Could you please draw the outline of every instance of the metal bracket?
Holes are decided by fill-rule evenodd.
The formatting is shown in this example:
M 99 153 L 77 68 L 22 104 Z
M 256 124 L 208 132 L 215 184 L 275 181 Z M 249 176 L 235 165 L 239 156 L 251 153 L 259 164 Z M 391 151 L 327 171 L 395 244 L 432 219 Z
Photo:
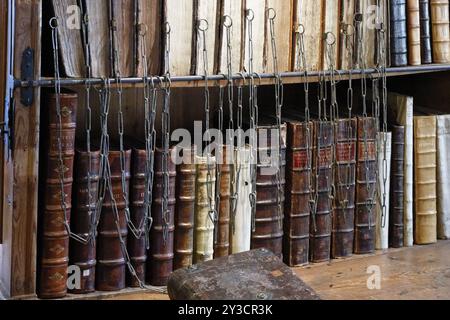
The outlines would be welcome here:
M 34 75 L 34 50 L 29 47 L 22 53 L 21 72 L 21 81 L 33 81 Z M 26 87 L 21 87 L 21 103 L 25 106 L 30 107 L 33 103 L 33 97 L 34 91 L 32 86 Z

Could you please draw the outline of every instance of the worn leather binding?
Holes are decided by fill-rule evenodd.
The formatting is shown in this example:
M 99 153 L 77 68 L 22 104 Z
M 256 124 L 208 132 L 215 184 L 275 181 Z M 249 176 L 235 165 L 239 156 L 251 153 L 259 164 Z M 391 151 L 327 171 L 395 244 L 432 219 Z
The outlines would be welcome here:
M 216 242 L 214 248 L 214 258 L 218 258 L 228 256 L 230 251 L 230 235 L 231 195 L 231 171 L 233 166 L 231 162 L 226 160 L 230 158 L 227 154 L 233 152 L 231 147 L 224 146 L 222 150 L 222 163 L 219 164 L 220 176 L 220 185 L 216 185 L 216 187 L 219 191 L 220 198 L 217 206 L 219 218 Z
M 406 0 L 390 0 L 390 26 L 391 66 L 405 66 L 408 64 L 407 33 L 406 8 Z
M 62 202 L 60 172 L 64 172 L 63 190 L 64 189 L 67 219 L 70 220 L 73 176 L 73 169 L 75 149 L 76 113 L 78 102 L 78 95 L 69 93 L 65 93 L 60 95 L 60 103 L 62 119 L 61 124 L 61 148 L 63 159 L 63 168 L 59 162 L 59 149 L 58 138 L 59 134 L 56 107 L 57 96 L 53 94 L 49 96 L 48 101 L 49 120 L 48 125 L 48 141 L 46 157 L 47 167 L 44 190 L 44 200 L 43 204 L 40 231 L 40 271 L 38 296 L 45 299 L 62 298 L 67 294 L 67 271 L 69 260 L 69 236 L 64 224 L 65 218 Z
M 100 164 L 100 152 L 96 151 L 89 153 L 79 149 L 76 152 L 75 169 L 74 207 L 71 218 L 71 231 L 75 234 L 84 239 L 88 239 L 91 234 L 96 231 L 91 227 L 95 221 L 94 217 L 97 215 L 97 208 Z M 95 291 L 96 244 L 96 235 L 86 244 L 70 239 L 70 264 L 78 266 L 81 271 L 81 276 L 80 287 L 70 291 L 76 294 L 83 294 L 90 293 Z
M 377 145 L 376 147 L 377 132 L 376 119 L 368 117 L 358 118 L 358 138 L 356 192 L 355 230 L 354 252 L 357 254 L 364 254 L 373 253 L 375 249 L 376 215 L 376 199 L 377 177 Z
M 449 10 L 449 0 L 430 0 L 431 15 L 432 37 L 433 59 L 433 63 L 448 63 L 450 60 L 450 43 Z
M 284 227 L 284 244 L 283 249 L 284 261 L 290 266 L 299 266 L 307 264 L 309 260 L 309 233 L 311 206 L 310 207 L 311 193 L 310 186 L 312 174 L 312 157 L 313 127 L 312 123 L 288 122 L 288 141 L 286 187 L 286 197 Z
M 437 193 L 436 189 L 437 185 L 436 173 L 437 155 L 437 125 L 435 116 L 427 116 L 423 117 L 414 117 L 415 157 L 415 243 L 419 245 L 429 244 L 437 242 Z
M 283 264 L 281 260 L 272 253 L 265 249 L 258 249 L 210 261 L 200 265 L 174 272 L 169 281 L 168 288 L 169 297 L 173 300 L 194 300 L 198 301 L 213 300 L 255 301 L 262 300 L 320 300 L 319 296 L 308 286 L 295 275 L 292 269 Z
M 407 21 L 408 27 L 408 49 L 409 65 L 421 65 L 421 44 L 420 21 L 420 13 L 419 0 L 407 0 L 407 11 L 408 17 Z
M 318 121 L 314 121 L 313 171 L 314 182 L 313 192 L 314 206 L 311 218 L 310 229 L 310 261 L 314 263 L 328 261 L 331 256 L 332 215 L 332 201 L 331 197 L 332 191 L 334 149 L 333 145 L 334 141 L 334 126 L 332 122 Z
M 392 131 L 392 149 L 391 172 L 391 188 L 390 206 L 389 229 L 389 246 L 393 248 L 400 248 L 404 246 L 404 223 L 403 219 L 404 211 L 404 179 L 405 135 L 405 126 L 393 126 Z
M 356 153 L 357 131 L 357 118 L 353 119 L 347 119 L 337 120 L 335 125 L 336 147 L 336 152 L 335 186 L 336 192 L 334 199 L 333 212 L 332 249 L 331 254 L 333 258 L 342 258 L 351 256 L 353 253 L 354 231 L 355 199 L 356 171 Z
M 216 172 L 216 158 L 213 157 L 209 157 L 209 164 L 207 157 L 197 157 L 196 160 L 197 167 L 196 190 L 195 221 L 194 246 L 194 263 L 196 264 L 211 260 L 213 259 L 214 253 L 214 223 L 210 212 L 216 208 L 214 196 L 215 192 Z M 210 175 L 210 179 L 208 179 L 208 172 Z
M 128 194 L 130 178 L 131 156 L 131 150 L 126 150 L 124 167 L 125 173 L 125 186 L 122 185 L 122 175 L 120 162 L 120 151 L 111 150 L 109 153 L 109 160 L 111 172 L 111 189 L 107 188 L 105 198 L 103 202 L 102 210 L 98 228 L 97 251 L 96 288 L 99 291 L 118 291 L 124 289 L 126 285 L 126 258 L 121 243 L 121 238 L 126 244 L 128 233 L 126 215 L 126 201 L 123 188 L 125 187 Z M 115 213 L 115 207 L 111 192 L 117 206 L 117 216 Z
M 167 235 L 166 239 L 164 235 L 163 204 L 163 181 L 164 177 L 163 166 L 163 150 L 156 148 L 155 159 L 155 164 L 154 169 L 155 173 L 153 191 L 153 196 L 152 213 L 153 223 L 150 236 L 150 247 L 149 262 L 147 265 L 147 279 L 152 286 L 166 286 L 169 276 L 173 270 L 174 248 L 175 212 L 176 198 L 176 165 L 172 160 L 173 149 L 170 149 L 168 170 L 169 174 L 168 215 L 167 220 L 168 224 Z
M 421 45 L 421 60 L 422 64 L 430 64 L 433 62 L 431 42 L 431 35 L 430 12 L 430 7 L 429 0 L 419 0 L 420 18 L 420 23 Z
M 197 171 L 195 163 L 196 147 L 194 146 L 191 148 L 181 148 L 183 163 L 177 166 L 177 177 L 176 182 L 177 186 L 176 195 L 175 229 L 174 248 L 175 252 L 174 261 L 174 270 L 191 266 L 193 263 L 194 228 L 195 194 L 196 196 L 196 173 Z
M 265 248 L 271 251 L 277 256 L 282 257 L 283 235 L 284 204 L 285 200 L 285 190 L 286 148 L 287 126 L 283 124 L 281 130 L 281 135 L 282 145 L 279 147 L 279 135 L 277 126 L 262 126 L 257 128 L 258 136 L 258 145 L 257 194 L 255 225 L 255 229 L 252 234 L 251 249 Z M 280 152 L 281 152 L 282 162 L 279 169 L 278 165 Z M 280 170 L 279 179 L 281 190 L 279 189 L 277 175 Z
M 450 115 L 441 115 L 437 116 L 438 136 L 438 165 L 437 163 L 438 186 L 437 190 L 438 194 L 438 238 L 444 240 L 450 239 L 450 172 L 449 168 L 450 158 Z
M 141 282 L 145 282 L 147 253 L 145 234 L 145 216 L 146 212 L 145 197 L 146 169 L 147 154 L 145 149 L 139 149 L 135 147 L 132 150 L 131 172 L 130 191 L 129 198 L 130 196 L 130 219 L 139 234 L 134 235 L 129 229 L 127 241 L 127 248 L 130 259 L 137 276 Z M 140 285 L 138 280 L 127 268 L 126 280 L 128 287 L 139 287 Z

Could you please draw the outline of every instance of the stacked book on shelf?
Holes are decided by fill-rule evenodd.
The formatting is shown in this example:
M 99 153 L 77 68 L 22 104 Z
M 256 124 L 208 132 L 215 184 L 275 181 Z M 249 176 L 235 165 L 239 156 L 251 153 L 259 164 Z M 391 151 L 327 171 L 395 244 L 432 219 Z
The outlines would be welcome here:
M 253 72 L 270 73 L 275 71 L 271 61 L 272 40 L 276 43 L 278 56 L 278 68 L 280 72 L 296 71 L 300 64 L 300 52 L 304 50 L 308 63 L 308 70 L 316 71 L 327 70 L 332 67 L 344 70 L 355 68 L 372 68 L 380 63 L 380 41 L 385 41 L 391 67 L 436 63 L 441 64 L 450 63 L 449 0 L 344 0 L 292 0 L 286 1 L 264 0 L 176 0 L 127 1 L 117 0 L 99 0 L 95 5 L 87 0 L 82 11 L 90 19 L 78 19 L 85 27 L 75 26 L 65 23 L 73 12 L 69 7 L 78 4 L 76 0 L 52 0 L 54 11 L 60 22 L 58 28 L 62 60 L 66 76 L 79 78 L 85 76 L 85 53 L 96 59 L 92 59 L 91 77 L 99 78 L 114 76 L 119 69 L 121 77 L 142 76 L 144 71 L 143 62 L 147 62 L 147 75 L 160 75 L 168 71 L 173 75 L 203 75 L 205 65 L 208 72 L 216 74 L 226 73 L 229 64 L 234 72 L 248 71 L 249 59 L 253 60 Z M 335 53 L 330 57 L 327 43 L 335 48 Z M 203 44 L 209 58 L 204 62 Z M 166 51 L 170 51 L 170 59 L 165 61 Z M 274 22 L 274 34 L 270 27 L 272 17 Z M 143 59 L 142 50 L 145 46 L 146 59 Z M 253 47 L 250 53 L 250 42 Z M 299 41 L 301 35 L 303 42 Z

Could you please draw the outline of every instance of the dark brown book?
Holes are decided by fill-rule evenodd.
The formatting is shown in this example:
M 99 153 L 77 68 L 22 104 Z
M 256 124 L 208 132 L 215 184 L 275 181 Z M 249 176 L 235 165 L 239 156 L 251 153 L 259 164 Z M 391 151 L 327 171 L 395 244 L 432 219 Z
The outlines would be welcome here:
M 358 140 L 357 163 L 356 205 L 355 218 L 355 235 L 354 252 L 357 254 L 366 254 L 373 253 L 375 249 L 376 215 L 376 200 L 377 178 L 377 119 L 369 117 L 367 118 L 358 118 Z
M 393 126 L 392 131 L 392 153 L 391 176 L 391 194 L 390 201 L 389 242 L 389 246 L 395 248 L 400 248 L 404 246 L 404 199 L 404 174 L 405 152 L 405 127 L 401 126 Z
M 57 114 L 57 95 L 51 94 L 47 100 L 49 117 L 46 159 L 47 163 L 44 192 L 44 201 L 42 211 L 40 231 L 40 259 L 39 263 L 40 271 L 38 295 L 41 299 L 63 298 L 67 292 L 67 271 L 69 260 L 69 235 L 65 226 L 65 222 L 70 223 L 74 157 L 75 153 L 76 112 L 78 104 L 78 94 L 65 93 L 60 95 L 61 126 Z M 59 160 L 61 154 L 63 161 L 62 166 Z M 63 211 L 66 206 L 66 212 Z
M 430 9 L 429 0 L 419 0 L 420 25 L 421 43 L 421 54 L 422 64 L 428 64 L 432 63 L 433 57 L 432 58 L 431 35 Z
M 130 219 L 134 230 L 128 230 L 127 248 L 131 263 L 136 273 L 136 277 L 127 269 L 127 285 L 130 287 L 140 287 L 140 282 L 144 283 L 145 279 L 147 255 L 147 244 L 145 236 L 146 218 L 146 211 L 151 212 L 145 201 L 146 195 L 146 177 L 147 153 L 145 149 L 133 148 L 132 153 L 130 191 Z
M 173 300 L 195 300 L 199 301 L 212 300 L 231 300 L 238 301 L 249 300 L 253 301 L 264 300 L 320 300 L 319 296 L 308 286 L 295 275 L 293 271 L 271 252 L 265 249 L 258 249 L 214 260 L 186 269 L 179 270 L 173 273 L 169 281 L 168 288 L 169 297 Z
M 120 151 L 109 151 L 109 163 L 111 174 L 111 188 L 107 188 L 98 228 L 97 251 L 96 288 L 99 291 L 118 291 L 125 288 L 126 284 L 126 258 L 125 253 L 128 231 L 126 217 L 126 204 L 129 199 L 125 199 L 125 191 L 128 195 L 130 177 L 131 157 L 131 150 L 126 150 L 124 166 L 125 174 L 125 186 L 122 182 L 122 175 L 120 161 Z
M 218 224 L 217 237 L 214 248 L 214 258 L 218 258 L 228 256 L 230 251 L 230 226 L 231 204 L 230 200 L 231 196 L 231 176 L 232 164 L 226 160 L 229 159 L 228 153 L 233 152 L 233 148 L 224 146 L 222 150 L 222 163 L 218 164 L 216 187 L 219 193 L 219 200 L 217 204 L 219 219 Z
M 191 266 L 193 263 L 194 227 L 194 223 L 196 179 L 196 171 L 197 173 L 195 162 L 196 148 L 194 147 L 188 149 L 182 149 L 183 157 L 183 163 L 177 166 L 177 178 L 176 205 L 175 222 L 176 226 L 175 231 L 175 240 L 174 248 L 175 252 L 174 263 L 174 270 Z
M 72 239 L 70 241 L 70 264 L 78 266 L 81 272 L 81 276 L 80 287 L 70 291 L 76 294 L 83 294 L 90 293 L 95 291 L 96 244 L 95 229 L 95 219 L 97 215 L 98 190 L 99 184 L 100 156 L 100 152 L 88 152 L 81 150 L 77 150 L 75 161 L 75 185 L 73 199 L 74 206 L 71 218 L 71 231 L 78 237 L 84 240 L 90 240 L 85 243 Z
M 163 150 L 157 149 L 155 155 L 155 174 L 153 190 L 153 196 L 152 213 L 153 223 L 150 236 L 150 247 L 149 262 L 147 266 L 147 279 L 152 286 L 166 286 L 170 275 L 173 270 L 174 248 L 175 213 L 176 195 L 176 166 L 172 160 L 170 151 L 168 162 L 169 180 L 168 191 L 168 200 L 167 212 L 163 212 L 164 208 L 163 198 L 164 194 L 163 190 L 164 186 L 163 158 Z M 167 232 L 165 237 L 165 231 Z
M 251 247 L 253 249 L 265 248 L 271 251 L 276 255 L 281 258 L 283 249 L 283 225 L 284 213 L 285 191 L 286 147 L 287 127 L 283 124 L 281 132 L 282 146 L 279 145 L 279 134 L 277 126 L 262 126 L 257 128 L 258 136 L 258 143 L 257 188 L 256 214 L 255 221 L 255 229 L 252 234 Z M 279 155 L 281 152 L 282 164 L 279 163 Z M 276 133 L 274 138 L 273 136 L 274 131 Z
M 408 46 L 407 31 L 406 8 L 406 0 L 390 0 L 390 38 L 391 66 L 403 66 L 407 65 L 408 61 Z
M 314 181 L 313 192 L 314 206 L 311 217 L 310 230 L 310 261 L 314 263 L 328 261 L 331 256 L 332 215 L 332 187 L 334 151 L 334 126 L 332 122 L 318 121 L 314 121 L 314 128 L 313 171 Z
M 353 253 L 354 231 L 355 197 L 356 173 L 356 153 L 357 131 L 357 118 L 353 119 L 347 119 L 337 120 L 335 126 L 336 145 L 335 148 L 336 163 L 335 168 L 335 190 L 333 212 L 332 249 L 332 258 L 342 258 L 351 256 Z
M 289 122 L 287 136 L 288 140 L 286 186 L 286 197 L 284 227 L 284 244 L 283 248 L 284 260 L 289 266 L 298 266 L 307 264 L 309 260 L 309 237 L 310 215 L 311 210 L 310 201 L 311 200 L 312 168 L 313 123 Z

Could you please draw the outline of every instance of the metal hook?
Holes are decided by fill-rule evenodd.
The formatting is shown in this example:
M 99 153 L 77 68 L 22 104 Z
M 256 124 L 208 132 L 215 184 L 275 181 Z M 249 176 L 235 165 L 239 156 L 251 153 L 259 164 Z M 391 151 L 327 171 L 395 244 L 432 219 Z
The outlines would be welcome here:
M 304 25 L 300 23 L 300 24 L 297 25 L 297 28 L 296 33 L 300 35 L 304 35 L 305 33 L 305 29 Z
M 243 81 L 242 85 L 240 85 L 241 88 L 246 85 L 246 80 L 247 80 L 244 73 L 243 72 L 239 72 L 238 75 L 242 77 Z
M 171 32 L 171 27 L 169 22 L 165 22 L 165 31 L 166 35 L 169 35 Z
M 262 79 L 259 73 L 255 72 L 252 74 L 254 75 L 258 78 L 259 82 L 258 80 L 258 86 L 261 86 L 262 82 Z
M 254 20 L 255 16 L 254 11 L 252 9 L 248 9 L 246 12 L 246 19 L 250 22 Z
M 346 36 L 353 36 L 355 31 L 355 29 L 353 25 L 351 24 L 342 23 L 341 26 L 341 33 Z M 350 31 L 352 32 L 349 32 Z
M 49 20 L 49 25 L 51 29 L 57 29 L 59 24 L 59 19 L 58 17 L 54 17 Z
M 228 29 L 232 27 L 233 26 L 233 22 L 232 18 L 228 15 L 224 15 L 223 18 L 223 25 Z M 228 22 L 230 23 L 227 23 Z
M 199 31 L 206 32 L 209 28 L 209 24 L 207 20 L 205 19 L 200 19 L 199 21 L 198 19 L 197 27 Z M 202 27 L 202 25 L 203 24 L 206 26 Z
M 331 32 L 326 32 L 324 35 L 324 40 L 325 40 L 327 44 L 331 46 L 336 44 L 336 36 Z
M 138 25 L 138 27 L 139 35 L 143 37 L 147 34 L 148 30 L 148 26 L 144 23 L 142 23 Z
M 267 12 L 268 16 L 269 19 L 271 20 L 275 20 L 275 19 L 277 16 L 276 10 L 272 8 L 268 8 L 266 12 Z M 273 16 L 270 15 L 273 14 Z

